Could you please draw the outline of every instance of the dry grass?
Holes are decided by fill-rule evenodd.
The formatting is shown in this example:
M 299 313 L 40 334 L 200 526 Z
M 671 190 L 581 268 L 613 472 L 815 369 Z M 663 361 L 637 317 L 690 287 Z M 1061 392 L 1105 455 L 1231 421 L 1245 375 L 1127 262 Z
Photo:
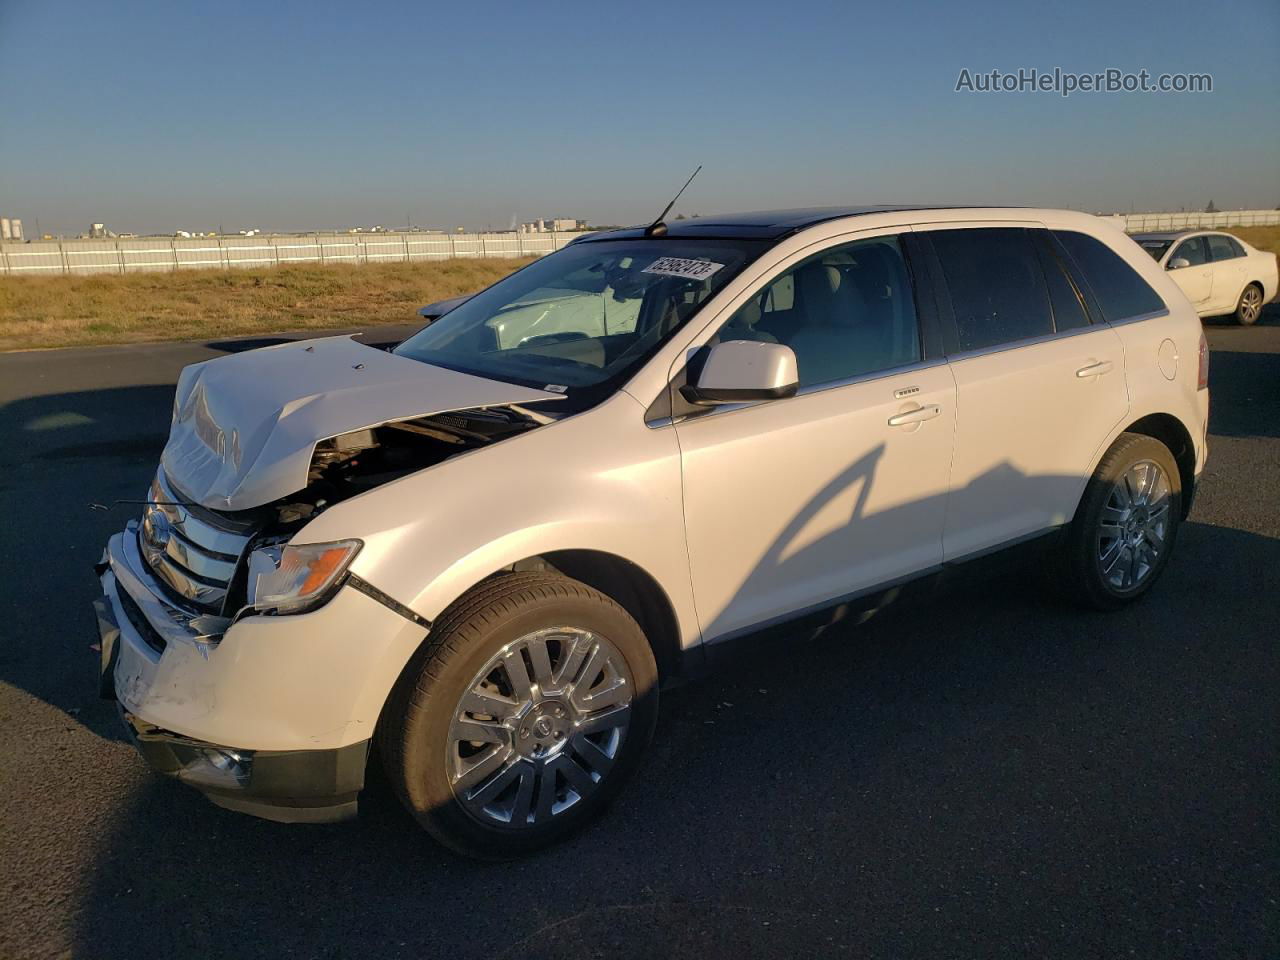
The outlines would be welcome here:
M 432 301 L 479 290 L 529 261 L 525 259 L 459 259 L 434 262 L 361 265 L 287 266 L 257 270 L 204 271 L 49 277 L 10 277 L 0 280 L 0 350 L 93 345 L 163 340 L 202 339 L 269 332 L 334 328 L 359 328 L 416 321 L 416 308 Z
M 1231 227 L 1223 228 L 1225 232 L 1229 232 L 1239 237 L 1259 250 L 1271 252 L 1280 256 L 1280 226 L 1268 226 L 1264 227 Z
M 530 260 L 498 259 L 474 260 L 461 259 L 437 262 L 358 265 L 307 265 L 249 270 L 41 277 L 11 277 L 0 280 L 0 350 L 93 345 L 147 341 L 197 339 L 298 330 L 371 327 L 378 324 L 414 323 L 417 308 L 425 303 L 478 290 Z M 1227 228 L 1259 249 L 1280 254 L 1280 226 Z

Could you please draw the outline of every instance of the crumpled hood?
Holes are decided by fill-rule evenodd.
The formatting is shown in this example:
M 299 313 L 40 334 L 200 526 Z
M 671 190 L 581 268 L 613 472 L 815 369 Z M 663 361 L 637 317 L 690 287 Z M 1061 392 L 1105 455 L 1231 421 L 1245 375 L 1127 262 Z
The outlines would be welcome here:
M 165 472 L 187 497 L 213 510 L 240 510 L 265 504 L 305 487 L 315 443 L 352 431 L 449 411 L 563 399 L 563 395 L 463 374 L 371 348 L 343 336 L 290 343 L 223 357 L 186 367 L 178 380 L 173 425 L 161 458 Z

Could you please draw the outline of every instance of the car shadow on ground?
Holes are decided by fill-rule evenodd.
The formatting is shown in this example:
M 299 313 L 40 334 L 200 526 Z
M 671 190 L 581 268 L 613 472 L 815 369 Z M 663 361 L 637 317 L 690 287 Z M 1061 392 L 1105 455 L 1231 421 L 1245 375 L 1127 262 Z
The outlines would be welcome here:
M 855 628 L 837 627 L 815 642 L 775 644 L 709 679 L 665 693 L 657 738 L 637 778 L 602 821 L 558 848 L 519 863 L 478 865 L 449 854 L 420 832 L 376 773 L 353 823 L 319 827 L 278 825 L 219 810 L 179 783 L 148 777 L 103 833 L 80 898 L 77 955 L 139 957 L 264 955 L 418 957 L 809 955 L 891 944 L 899 955 L 963 954 L 1011 929 L 1039 931 L 1040 948 L 1132 947 L 1155 955 L 1177 944 L 1200 899 L 1237 883 L 1240 923 L 1263 930 L 1266 838 L 1248 798 L 1269 795 L 1274 704 L 1239 688 L 1242 676 L 1275 690 L 1275 612 L 1268 572 L 1280 568 L 1280 540 L 1190 521 L 1182 529 L 1178 555 L 1148 599 L 1116 614 L 1081 613 L 1047 596 L 1034 572 L 974 567 Z M 1202 620 L 1209 602 L 1233 629 L 1219 632 Z M 1111 918 L 1143 916 L 1121 930 Z M 1194 782 L 1170 773 L 1201 770 Z M 1223 850 L 1221 835 L 1241 846 Z
M 103 737 L 120 738 L 113 722 L 85 695 L 83 671 L 91 662 L 89 645 L 98 639 L 84 610 L 99 591 L 92 565 L 99 560 L 108 537 L 141 511 L 136 501 L 145 497 L 168 431 L 173 387 L 161 385 L 106 389 L 29 398 L 0 405 L 0 515 L 3 519 L 6 561 L 0 585 L 0 609 L 5 610 L 5 634 L 26 641 L 5 644 L 0 651 L 0 678 L 78 717 Z M 67 665 L 63 671 L 49 669 L 50 661 Z
M 961 575 L 929 595 L 906 598 L 860 628 L 836 627 L 815 644 L 776 644 L 706 681 L 665 693 L 658 735 L 638 777 L 603 821 L 563 846 L 518 864 L 480 865 L 458 859 L 421 834 L 375 771 L 356 823 L 326 827 L 282 826 L 219 810 L 182 785 L 149 774 L 124 743 L 106 745 L 124 783 L 74 893 L 77 956 L 574 956 L 811 955 L 836 951 L 963 955 L 1019 930 L 1009 952 L 1176 954 L 1186 948 L 1189 926 L 1202 947 L 1267 939 L 1274 833 L 1266 809 L 1280 809 L 1274 778 L 1278 539 L 1193 521 L 1183 527 L 1178 554 L 1148 601 L 1114 615 L 1079 613 L 1046 596 L 1032 572 Z M 108 536 L 139 512 L 137 505 L 90 509 L 144 496 L 168 428 L 172 386 L 141 386 L 19 399 L 0 407 L 0 507 L 10 562 L 0 587 L 7 642 L 0 648 L 0 679 L 57 707 L 107 740 L 121 739 L 112 705 L 97 700 L 90 601 L 98 590 L 91 568 Z M 1214 351 L 1214 432 L 1270 437 L 1276 426 L 1250 400 L 1277 382 L 1273 356 Z M 1232 905 L 1232 930 L 1203 929 L 1204 901 Z

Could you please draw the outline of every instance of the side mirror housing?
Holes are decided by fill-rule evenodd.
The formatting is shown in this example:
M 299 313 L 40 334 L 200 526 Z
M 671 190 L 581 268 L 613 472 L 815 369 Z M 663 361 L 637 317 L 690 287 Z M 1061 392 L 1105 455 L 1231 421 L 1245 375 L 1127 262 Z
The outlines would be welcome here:
M 779 399 L 795 395 L 799 387 L 798 366 L 794 351 L 788 346 L 776 343 L 735 340 L 719 343 L 710 350 L 695 383 L 682 387 L 682 394 L 691 404 L 710 405 Z
M 470 299 L 474 294 L 437 301 L 422 307 L 417 311 L 420 316 L 429 323 L 435 320 Z
M 1168 262 L 1167 269 L 1169 270 L 1173 270 L 1185 268 L 1191 265 L 1187 259 L 1181 257 L 1177 257 Z

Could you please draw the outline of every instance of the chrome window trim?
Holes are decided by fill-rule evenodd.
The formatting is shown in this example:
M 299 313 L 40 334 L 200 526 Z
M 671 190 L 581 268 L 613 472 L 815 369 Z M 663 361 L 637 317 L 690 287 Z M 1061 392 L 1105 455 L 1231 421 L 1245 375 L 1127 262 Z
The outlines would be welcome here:
M 1141 322 L 1148 320 L 1169 316 L 1171 312 L 1167 306 L 1162 309 L 1117 320 L 1105 322 L 1111 326 L 1118 326 Z
M 814 384 L 799 389 L 795 396 L 805 396 L 825 391 L 886 378 L 942 365 L 946 362 L 945 356 L 931 359 L 918 360 L 911 363 L 869 372 L 851 377 Z
M 646 424 L 653 429 L 689 422 L 698 422 L 767 404 L 781 403 L 793 399 L 817 394 L 846 387 L 939 367 L 946 364 L 946 358 L 938 357 L 842 379 L 815 384 L 799 389 L 794 396 L 775 400 L 762 400 L 718 405 L 708 408 L 707 412 L 694 416 L 689 415 L 677 418 L 666 417 Z
M 1169 310 L 1165 309 L 1111 323 L 1105 322 L 1095 322 L 1084 326 L 1033 337 L 966 351 L 961 351 L 947 356 L 946 360 L 957 362 L 976 357 L 1005 352 L 1087 334 L 1113 326 L 1137 322 L 1169 314 Z
M 1029 347 L 1095 332 L 1101 329 L 1141 322 L 1170 315 L 1170 309 L 1159 310 L 1111 322 L 1095 322 L 1085 326 L 974 350 L 966 351 L 839 380 L 809 385 L 798 390 L 795 396 L 800 397 L 848 386 L 935 367 L 950 362 L 958 362 L 977 357 Z M 698 416 L 664 417 L 645 423 L 650 429 L 658 429 L 684 422 L 702 420 L 777 401 L 753 401 L 740 403 L 719 405 Z

